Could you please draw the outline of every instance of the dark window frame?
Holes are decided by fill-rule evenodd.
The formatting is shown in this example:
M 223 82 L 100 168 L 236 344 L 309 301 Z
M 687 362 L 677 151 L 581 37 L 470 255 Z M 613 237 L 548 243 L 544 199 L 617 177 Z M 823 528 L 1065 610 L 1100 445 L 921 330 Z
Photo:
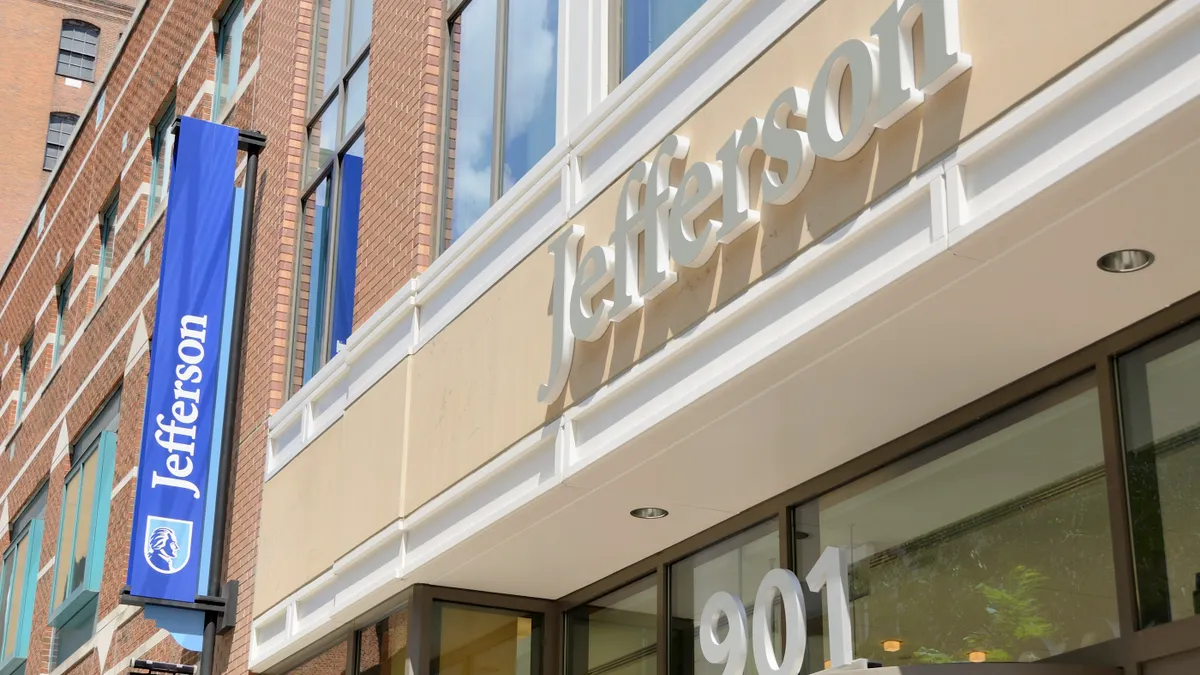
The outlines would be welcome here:
M 62 159 L 68 144 L 78 125 L 79 116 L 69 112 L 53 111 L 49 116 L 43 163 L 43 171 L 51 172 L 55 170 Z M 69 131 L 63 127 L 68 124 L 70 125 Z

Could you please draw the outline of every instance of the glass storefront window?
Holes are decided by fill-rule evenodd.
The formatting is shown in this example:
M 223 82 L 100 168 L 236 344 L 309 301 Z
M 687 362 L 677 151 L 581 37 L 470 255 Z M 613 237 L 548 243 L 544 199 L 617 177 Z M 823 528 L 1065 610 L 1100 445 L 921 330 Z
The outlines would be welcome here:
M 1119 636 L 1119 627 L 1098 396 L 1090 377 L 1074 381 L 798 508 L 794 517 L 798 570 L 808 571 L 826 547 L 835 546 L 850 551 L 849 594 L 855 656 L 895 666 L 956 662 L 1035 661 Z M 809 593 L 806 602 L 809 617 L 806 673 L 821 670 L 827 656 L 821 597 Z
M 671 615 L 669 659 L 671 675 L 721 675 L 724 665 L 709 663 L 702 654 L 699 638 L 700 619 L 705 603 L 716 592 L 725 591 L 742 600 L 746 610 L 747 620 L 752 623 L 754 614 L 761 609 L 753 606 L 760 583 L 767 572 L 781 566 L 778 526 L 776 522 L 770 521 L 738 534 L 673 565 L 670 570 L 671 596 Z M 781 614 L 777 606 L 772 608 L 772 632 L 777 658 L 781 657 L 782 642 L 780 638 Z
M 357 667 L 358 675 L 405 675 L 406 669 L 409 612 L 406 608 L 363 630 L 359 634 Z
M 436 649 L 429 670 L 431 675 L 536 675 L 541 672 L 540 665 L 542 643 L 542 618 L 537 615 L 512 611 L 441 602 L 433 605 L 433 623 L 437 632 Z
M 297 667 L 287 671 L 286 675 L 346 675 L 347 667 L 348 646 L 346 640 L 342 640 L 320 654 L 310 659 Z
M 1141 348 L 1118 361 L 1118 372 L 1135 571 L 1142 628 L 1196 615 L 1200 604 L 1200 467 L 1200 324 L 1195 324 Z
M 570 611 L 566 614 L 567 675 L 655 675 L 657 670 L 657 617 L 658 585 L 655 577 L 651 576 Z

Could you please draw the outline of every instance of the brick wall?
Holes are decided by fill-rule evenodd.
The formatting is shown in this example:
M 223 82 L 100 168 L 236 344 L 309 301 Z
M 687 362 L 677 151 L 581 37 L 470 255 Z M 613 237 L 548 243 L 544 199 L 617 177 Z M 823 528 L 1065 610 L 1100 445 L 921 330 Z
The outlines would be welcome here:
M 411 278 L 430 264 L 434 213 L 438 94 L 442 27 L 441 0 L 403 0 L 392 2 L 376 2 L 373 15 L 372 60 L 368 101 L 354 318 L 356 328 Z
M 6 129 L 6 152 L 0 155 L 0 172 L 6 176 L 5 200 L 0 200 L 0 256 L 7 255 L 41 192 L 49 172 L 42 170 L 49 113 L 54 112 L 80 114 L 93 92 L 94 82 L 81 82 L 78 87 L 69 85 L 66 78 L 55 74 L 61 27 L 64 19 L 79 19 L 100 28 L 95 80 L 99 82 L 132 12 L 132 2 L 44 2 L 40 0 L 0 0 L 0 93 L 0 126 Z
M 211 24 L 225 3 L 220 0 L 152 0 L 118 31 L 102 25 L 101 64 L 117 49 L 112 71 L 103 82 L 106 110 L 98 125 L 95 107 L 84 110 L 93 85 L 71 88 L 50 76 L 29 89 L 45 109 L 20 135 L 21 151 L 37 158 L 38 177 L 12 200 L 28 199 L 26 206 L 0 213 L 0 247 L 5 232 L 24 232 L 0 278 L 0 490 L 0 506 L 11 520 L 42 484 L 49 485 L 40 567 L 47 570 L 38 583 L 27 673 L 51 673 L 55 631 L 47 626 L 64 483 L 72 461 L 58 440 L 75 441 L 112 393 L 121 390 L 120 417 L 104 571 L 97 611 L 104 631 L 59 668 L 73 675 L 116 675 L 134 657 L 192 664 L 198 655 L 184 652 L 136 610 L 118 604 L 128 558 L 149 354 L 146 336 L 153 332 L 163 214 L 147 214 L 154 123 L 166 104 L 174 99 L 177 113 L 209 119 L 216 43 Z M 235 631 L 218 642 L 218 664 L 222 672 L 243 673 L 247 664 L 268 417 L 283 404 L 297 240 L 313 0 L 248 0 L 240 66 L 246 86 L 222 122 L 266 133 L 269 143 L 261 155 L 249 287 L 228 545 L 222 561 L 227 577 L 240 580 L 242 597 Z M 433 214 L 441 0 L 375 0 L 355 318 L 357 326 L 429 262 Z M 4 45 L 10 32 L 52 38 L 36 69 L 53 71 L 62 12 L 39 0 L 0 0 L 0 73 L 16 61 Z M 81 113 L 75 142 L 53 175 L 40 173 L 47 115 L 54 105 Z M 101 260 L 99 216 L 115 195 L 117 214 L 102 292 L 97 293 L 97 271 Z M 55 288 L 69 268 L 72 278 L 71 299 L 59 330 Z M 48 175 L 44 230 L 28 219 Z M 37 18 L 37 31 L 18 25 L 10 8 L 19 5 Z M 31 334 L 33 347 L 22 386 L 20 344 Z M 100 12 L 110 0 L 72 0 Z M 21 418 L 15 408 L 23 386 L 26 400 Z M 120 46 L 115 43 L 121 29 L 130 33 Z M 0 529 L 0 544 L 7 545 L 8 533 Z

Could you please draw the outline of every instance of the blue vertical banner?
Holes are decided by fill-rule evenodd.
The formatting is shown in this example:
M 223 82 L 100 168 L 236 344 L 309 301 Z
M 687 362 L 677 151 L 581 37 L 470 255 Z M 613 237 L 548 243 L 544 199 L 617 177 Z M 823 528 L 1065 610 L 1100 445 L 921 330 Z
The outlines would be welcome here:
M 235 194 L 234 185 L 239 131 L 233 128 L 183 116 L 179 126 L 168 201 L 144 417 L 127 581 L 132 596 L 193 603 L 210 553 L 204 545 L 208 487 L 220 434 L 214 423 L 225 402 L 217 395 L 224 332 Z

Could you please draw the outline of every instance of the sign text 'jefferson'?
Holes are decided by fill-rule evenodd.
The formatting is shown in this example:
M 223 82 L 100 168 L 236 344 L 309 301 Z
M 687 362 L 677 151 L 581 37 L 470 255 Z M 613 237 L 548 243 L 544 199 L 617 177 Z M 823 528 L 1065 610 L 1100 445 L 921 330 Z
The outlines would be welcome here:
M 757 152 L 771 159 L 762 170 L 761 201 L 780 206 L 798 198 L 809 182 L 817 157 L 835 161 L 846 161 L 864 147 L 875 129 L 886 129 L 969 68 L 970 58 L 960 50 L 958 0 L 894 0 L 871 28 L 873 40 L 849 39 L 834 49 L 818 72 L 810 92 L 792 86 L 781 92 L 762 117 L 753 117 L 732 133 L 716 155 L 716 162 L 698 161 L 686 166 L 678 185 L 670 184 L 672 164 L 687 159 L 690 140 L 677 134 L 666 138 L 650 161 L 642 161 L 630 169 L 621 190 L 611 245 L 594 247 L 579 255 L 583 226 L 573 223 L 549 244 L 554 263 L 552 357 L 547 381 L 539 389 L 539 401 L 545 405 L 557 399 L 565 386 L 576 340 L 595 341 L 605 333 L 609 324 L 621 321 L 676 281 L 676 266 L 701 267 L 709 261 L 717 245 L 732 242 L 759 222 L 760 212 L 751 208 L 749 170 Z M 915 71 L 913 29 L 918 18 L 924 18 L 923 71 L 919 79 Z M 844 119 L 838 115 L 845 72 L 850 71 L 849 107 Z M 701 216 L 720 199 L 720 220 Z M 806 132 L 793 127 L 793 118 L 807 119 Z M 613 298 L 597 298 L 611 283 Z

